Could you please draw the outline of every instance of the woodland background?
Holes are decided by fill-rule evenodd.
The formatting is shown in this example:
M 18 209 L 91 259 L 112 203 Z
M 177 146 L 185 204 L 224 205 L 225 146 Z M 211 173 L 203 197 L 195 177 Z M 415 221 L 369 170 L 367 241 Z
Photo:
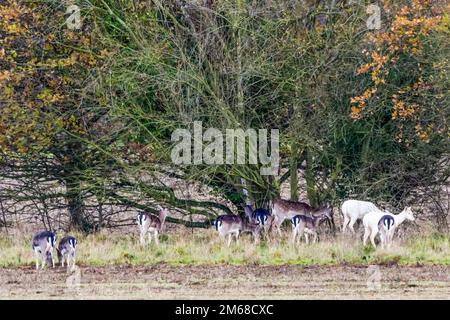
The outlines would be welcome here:
M 369 30 L 366 26 L 368 1 L 308 0 L 301 1 L 209 0 L 201 1 L 163 0 L 122 0 L 36 1 L 0 0 L 0 228 L 8 228 L 31 219 L 43 227 L 92 233 L 105 228 L 115 228 L 134 224 L 133 216 L 139 209 L 155 213 L 155 204 L 168 206 L 172 213 L 167 221 L 193 227 L 206 227 L 217 214 L 237 213 L 245 199 L 243 188 L 247 189 L 251 200 L 261 207 L 282 191 L 283 196 L 309 202 L 313 207 L 329 201 L 337 208 L 347 197 L 370 200 L 396 213 L 406 205 L 411 205 L 419 216 L 426 217 L 437 230 L 448 230 L 450 157 L 449 101 L 450 5 L 446 0 L 381 1 L 381 30 Z M 260 176 L 258 165 L 175 166 L 170 159 L 171 133 L 178 128 L 189 128 L 194 121 L 202 121 L 205 128 L 280 128 L 280 175 Z M 81 9 L 82 27 L 74 30 L 68 29 L 66 9 L 74 3 Z

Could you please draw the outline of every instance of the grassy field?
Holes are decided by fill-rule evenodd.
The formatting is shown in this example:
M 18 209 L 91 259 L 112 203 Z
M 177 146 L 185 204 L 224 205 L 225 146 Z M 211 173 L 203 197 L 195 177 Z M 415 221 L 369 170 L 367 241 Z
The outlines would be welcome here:
M 171 266 L 190 265 L 298 265 L 306 266 L 313 265 L 325 266 L 330 265 L 366 265 L 370 264 L 391 265 L 430 265 L 434 264 L 445 265 L 450 265 L 450 236 L 439 234 L 416 235 L 403 239 L 396 239 L 395 244 L 388 250 L 374 249 L 369 246 L 364 247 L 359 237 L 338 234 L 335 239 L 322 237 L 322 241 L 315 244 L 308 244 L 292 245 L 288 240 L 290 235 L 286 232 L 283 241 L 262 241 L 255 245 L 249 236 L 243 236 L 238 244 L 234 243 L 229 247 L 220 242 L 214 230 L 200 230 L 192 232 L 186 230 L 159 236 L 161 240 L 159 247 L 154 243 L 141 248 L 136 233 L 131 233 L 126 235 L 103 233 L 87 236 L 75 235 L 79 241 L 79 245 L 77 249 L 77 263 L 83 266 L 98 267 L 123 265 L 128 266 L 150 266 L 163 263 Z M 34 258 L 30 245 L 30 236 L 24 234 L 14 237 L 3 234 L 0 238 L 0 267 L 7 268 L 16 267 L 33 266 Z

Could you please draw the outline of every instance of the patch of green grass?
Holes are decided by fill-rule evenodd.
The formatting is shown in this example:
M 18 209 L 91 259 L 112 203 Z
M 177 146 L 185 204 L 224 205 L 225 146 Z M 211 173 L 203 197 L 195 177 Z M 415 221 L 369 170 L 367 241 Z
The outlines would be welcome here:
M 262 241 L 255 245 L 249 237 L 243 236 L 238 244 L 234 242 L 228 247 L 220 241 L 213 230 L 200 230 L 194 233 L 187 233 L 166 234 L 161 237 L 159 246 L 153 243 L 144 247 L 140 245 L 136 235 L 111 235 L 99 234 L 86 236 L 78 235 L 77 261 L 81 264 L 91 266 L 124 265 L 152 265 L 162 263 L 173 265 L 203 264 L 210 265 L 224 264 L 241 265 L 276 265 L 291 264 L 296 265 L 379 264 L 389 265 L 394 264 L 435 264 L 450 265 L 450 239 L 448 235 L 439 235 L 433 234 L 401 240 L 397 239 L 392 248 L 385 250 L 375 249 L 370 246 L 363 246 L 360 240 L 340 235 L 336 238 L 325 239 L 318 243 L 307 245 L 303 243 L 294 245 L 288 241 Z M 0 237 L 0 267 L 33 266 L 34 258 L 30 245 L 29 236 L 15 237 L 13 242 L 11 237 L 4 235 Z

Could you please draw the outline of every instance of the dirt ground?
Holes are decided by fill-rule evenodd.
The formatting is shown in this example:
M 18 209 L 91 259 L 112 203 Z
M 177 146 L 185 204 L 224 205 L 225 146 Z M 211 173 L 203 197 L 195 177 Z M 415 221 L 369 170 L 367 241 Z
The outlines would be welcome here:
M 295 266 L 190 266 L 178 267 L 163 265 L 147 267 L 81 267 L 68 276 L 62 267 L 37 273 L 31 268 L 0 269 L 0 299 L 439 299 L 450 299 L 450 266 L 419 266 L 415 267 L 395 266 L 334 266 L 330 267 L 316 266 L 309 267 Z

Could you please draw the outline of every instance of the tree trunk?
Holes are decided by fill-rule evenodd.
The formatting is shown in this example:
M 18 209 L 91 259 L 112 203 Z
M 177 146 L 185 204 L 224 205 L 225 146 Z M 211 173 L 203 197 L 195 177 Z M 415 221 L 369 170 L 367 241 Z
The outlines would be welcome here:
M 290 199 L 294 201 L 298 201 L 298 176 L 297 172 L 298 162 L 298 145 L 296 142 L 292 142 L 291 145 L 291 149 L 290 170 Z
M 305 176 L 307 187 L 307 194 L 309 201 L 310 204 L 313 208 L 318 206 L 317 200 L 317 196 L 315 186 L 315 182 L 313 168 L 313 158 L 312 153 L 310 147 L 306 147 L 306 169 Z
M 89 232 L 90 230 L 89 225 L 86 221 L 84 215 L 84 202 L 80 191 L 80 187 L 78 182 L 67 182 L 66 185 L 66 199 L 67 201 L 70 220 L 69 229 L 73 229 L 84 232 Z

